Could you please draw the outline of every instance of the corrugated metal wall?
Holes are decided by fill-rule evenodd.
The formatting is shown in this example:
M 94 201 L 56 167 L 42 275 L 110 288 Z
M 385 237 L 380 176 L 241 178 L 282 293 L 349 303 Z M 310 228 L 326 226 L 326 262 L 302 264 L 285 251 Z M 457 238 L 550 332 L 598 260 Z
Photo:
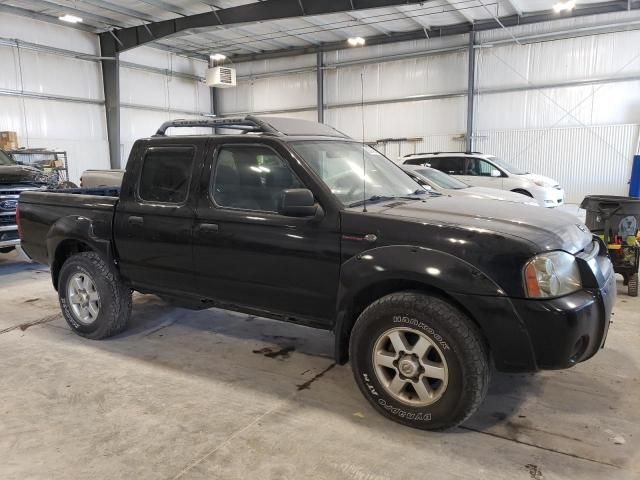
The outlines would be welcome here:
M 0 15 L 0 63 L 2 70 L 0 77 L 0 130 L 17 131 L 21 146 L 55 148 L 68 151 L 70 179 L 77 183 L 83 170 L 93 168 L 110 168 L 101 69 L 100 63 L 94 58 L 76 58 L 71 54 L 78 53 L 99 56 L 98 36 L 78 30 L 4 13 Z M 206 62 L 188 59 L 154 49 L 141 47 L 121 55 L 122 66 L 120 71 L 121 89 L 121 157 L 126 161 L 131 146 L 136 139 L 153 134 L 161 123 L 171 118 L 191 118 L 211 111 L 210 90 L 198 78 L 203 77 L 207 66 Z M 35 45 L 19 48 L 13 39 Z M 63 52 L 54 49 L 68 50 Z
M 4 40 L 0 47 L 0 63 L 2 70 L 0 77 L 0 131 L 16 131 L 22 147 L 38 147 L 64 150 L 68 152 L 70 180 L 77 182 L 82 171 L 86 168 L 109 168 L 109 162 L 100 63 L 17 47 L 6 40 L 18 38 L 25 42 L 37 43 L 59 49 L 69 49 L 91 55 L 99 55 L 99 50 L 96 36 L 76 30 L 6 14 L 0 14 L 0 35 Z M 53 98 L 73 97 L 74 101 L 66 101 Z M 23 93 L 42 96 L 38 98 L 23 96 Z
M 207 62 L 189 59 L 148 47 L 140 47 L 121 54 L 120 82 L 121 110 L 121 156 L 123 167 L 127 160 L 133 143 L 138 139 L 152 135 L 164 121 L 179 118 L 196 118 L 211 111 L 210 89 L 199 79 L 206 75 Z M 211 129 L 175 129 L 171 134 L 210 133 Z M 152 68 L 148 70 L 140 69 L 139 65 Z M 181 73 L 190 77 L 181 77 Z
M 573 39 L 557 33 L 564 30 L 600 27 L 606 23 L 640 21 L 640 12 L 627 12 L 514 27 L 510 33 L 526 39 L 521 45 L 501 43 L 511 38 L 504 30 L 477 33 L 477 42 L 489 48 L 476 48 L 475 149 L 496 154 L 530 171 L 551 176 L 565 186 L 569 201 L 576 202 L 589 193 L 626 194 L 631 157 L 637 147 L 640 116 L 640 31 L 632 30 L 591 35 L 578 31 Z M 413 140 L 380 142 L 377 146 L 393 159 L 414 151 L 462 150 L 466 121 L 467 53 L 463 50 L 469 37 L 457 36 L 330 52 L 325 54 L 325 122 L 356 138 L 361 139 L 363 116 L 366 141 L 388 138 L 407 138 Z M 274 109 L 282 115 L 313 119 L 316 96 L 315 55 L 256 62 L 238 65 L 240 75 L 260 75 L 255 79 L 243 79 L 241 89 L 222 91 L 222 113 Z M 360 74 L 365 77 L 364 111 L 357 104 L 361 98 Z M 549 39 L 543 36 L 554 32 L 563 38 Z M 423 99 L 432 95 L 445 96 L 437 99 Z M 281 70 L 298 70 L 284 75 Z
M 572 127 L 549 129 L 499 130 L 480 132 L 477 141 L 479 150 L 493 153 L 526 170 L 548 176 L 557 180 L 563 185 L 567 193 L 567 202 L 578 203 L 588 194 L 627 195 L 633 156 L 637 144 L 640 127 L 636 125 L 609 125 L 611 126 Z

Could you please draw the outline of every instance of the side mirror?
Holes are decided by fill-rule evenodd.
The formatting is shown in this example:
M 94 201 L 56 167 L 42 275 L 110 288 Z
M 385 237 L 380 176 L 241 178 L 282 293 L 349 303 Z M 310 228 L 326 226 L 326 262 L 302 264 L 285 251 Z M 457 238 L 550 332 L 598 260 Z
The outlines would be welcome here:
M 278 213 L 285 216 L 298 217 L 310 217 L 315 216 L 319 206 L 316 203 L 312 192 L 307 189 L 301 188 L 299 189 L 287 189 L 282 192 L 279 206 Z
M 493 177 L 501 177 L 502 175 L 502 174 L 499 170 L 495 169 L 492 169 L 490 174 L 492 178 Z

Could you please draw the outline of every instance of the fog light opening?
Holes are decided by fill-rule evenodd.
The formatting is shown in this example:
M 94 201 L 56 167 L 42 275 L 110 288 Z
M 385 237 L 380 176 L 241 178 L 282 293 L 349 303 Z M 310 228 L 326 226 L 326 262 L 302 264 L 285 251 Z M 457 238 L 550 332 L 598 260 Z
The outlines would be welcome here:
M 579 360 L 584 354 L 587 348 L 589 341 L 588 335 L 582 335 L 576 342 L 573 348 L 573 352 L 570 358 L 570 363 L 575 363 L 579 361 Z

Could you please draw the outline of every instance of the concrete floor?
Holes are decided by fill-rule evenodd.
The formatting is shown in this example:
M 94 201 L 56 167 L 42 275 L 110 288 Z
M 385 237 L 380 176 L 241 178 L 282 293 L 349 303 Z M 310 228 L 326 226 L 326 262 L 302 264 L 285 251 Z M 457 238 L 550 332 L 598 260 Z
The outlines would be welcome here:
M 135 295 L 133 320 L 128 332 L 106 341 L 88 341 L 73 334 L 60 316 L 57 299 L 45 267 L 28 263 L 16 253 L 0 256 L 0 479 L 279 479 L 288 478 L 373 480 L 415 478 L 466 479 L 640 479 L 640 299 L 629 299 L 619 283 L 620 293 L 606 348 L 589 361 L 567 371 L 543 372 L 533 375 L 494 375 L 489 395 L 478 414 L 461 427 L 447 433 L 430 433 L 399 426 L 375 413 L 356 389 L 349 366 L 332 366 L 332 336 L 327 332 L 216 310 L 195 312 L 169 307 L 154 296 Z

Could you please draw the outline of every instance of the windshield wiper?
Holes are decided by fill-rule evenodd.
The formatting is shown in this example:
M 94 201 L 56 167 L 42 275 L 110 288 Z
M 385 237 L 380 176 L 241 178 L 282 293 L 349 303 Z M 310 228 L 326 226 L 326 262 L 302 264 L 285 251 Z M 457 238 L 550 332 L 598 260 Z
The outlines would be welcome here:
M 365 200 L 365 199 L 354 202 L 349 204 L 348 206 L 349 208 L 353 207 L 360 206 L 366 203 L 373 203 L 375 202 L 391 200 L 398 197 L 391 196 L 373 195 Z

